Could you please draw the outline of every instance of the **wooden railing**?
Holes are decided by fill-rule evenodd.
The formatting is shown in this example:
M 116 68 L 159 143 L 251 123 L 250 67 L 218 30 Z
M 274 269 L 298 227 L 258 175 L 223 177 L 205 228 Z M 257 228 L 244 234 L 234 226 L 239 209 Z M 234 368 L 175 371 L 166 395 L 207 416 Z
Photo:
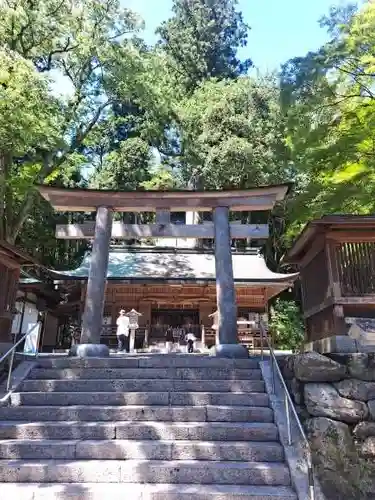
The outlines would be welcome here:
M 336 256 L 341 288 L 341 292 L 343 296 L 362 296 L 375 294 L 375 243 L 371 242 L 355 242 L 351 243 L 343 243 L 336 247 L 335 258 Z
M 164 340 L 167 329 L 168 329 L 169 325 L 150 325 L 149 330 L 150 328 L 150 339 L 160 339 Z M 197 338 L 201 338 L 201 325 L 197 324 L 193 325 L 187 326 L 182 326 L 184 332 L 183 336 L 189 333 L 193 333 Z M 175 341 L 182 340 L 177 337 L 179 336 L 174 333 Z
M 141 339 L 147 343 L 154 341 L 165 342 L 165 335 L 168 325 L 149 325 L 140 327 L 136 330 L 135 339 Z M 183 327 L 185 333 L 193 333 L 198 340 L 203 340 L 206 346 L 214 346 L 216 338 L 216 330 L 210 327 L 205 327 L 202 325 L 192 325 L 189 327 Z M 256 329 L 250 329 L 238 328 L 238 341 L 250 348 L 257 348 L 260 344 L 260 332 Z M 101 338 L 102 342 L 115 345 L 117 342 L 116 336 L 117 326 L 114 324 L 110 325 L 102 325 Z M 70 325 L 69 332 L 69 340 L 66 338 L 64 346 L 67 349 L 70 345 L 70 339 L 74 338 L 74 343 L 78 343 L 80 336 L 80 327 L 74 325 Z M 175 336 L 175 342 L 183 340 Z
M 115 325 L 103 325 L 102 328 L 101 337 L 104 338 L 116 336 L 117 330 L 117 326 Z M 145 333 L 146 327 L 139 327 L 136 331 L 136 336 L 143 336 Z

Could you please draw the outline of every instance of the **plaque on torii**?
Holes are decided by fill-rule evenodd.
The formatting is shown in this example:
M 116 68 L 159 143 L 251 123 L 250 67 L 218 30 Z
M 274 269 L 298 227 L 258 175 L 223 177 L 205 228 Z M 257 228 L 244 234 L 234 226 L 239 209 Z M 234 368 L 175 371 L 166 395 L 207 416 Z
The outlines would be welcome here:
M 218 344 L 212 354 L 224 357 L 248 357 L 248 351 L 237 343 L 237 313 L 231 247 L 231 239 L 244 238 L 266 239 L 268 235 L 268 225 L 231 224 L 229 214 L 233 212 L 271 211 L 277 201 L 283 201 L 291 186 L 286 183 L 241 190 L 201 191 L 182 190 L 176 191 L 120 191 L 81 189 L 71 189 L 47 186 L 38 186 L 39 192 L 52 206 L 56 211 L 69 212 L 96 212 L 95 223 L 73 224 L 56 227 L 56 237 L 60 239 L 93 239 L 93 244 L 87 286 L 81 336 L 82 356 L 109 356 L 109 349 L 100 343 L 100 339 L 108 266 L 109 250 L 111 238 L 121 239 L 157 237 L 173 238 L 215 238 L 215 254 L 217 305 L 220 321 L 217 338 Z M 210 224 L 191 224 L 182 225 L 172 224 L 170 220 L 170 212 L 212 212 L 214 221 Z M 112 221 L 115 212 L 156 212 L 156 224 L 146 225 L 130 225 Z
M 142 314 L 138 312 L 133 308 L 128 312 L 125 315 L 129 317 L 130 340 L 130 344 L 129 348 L 130 352 L 134 352 L 135 342 L 135 335 L 136 331 L 139 327 L 138 320 L 141 315 L 142 317 Z

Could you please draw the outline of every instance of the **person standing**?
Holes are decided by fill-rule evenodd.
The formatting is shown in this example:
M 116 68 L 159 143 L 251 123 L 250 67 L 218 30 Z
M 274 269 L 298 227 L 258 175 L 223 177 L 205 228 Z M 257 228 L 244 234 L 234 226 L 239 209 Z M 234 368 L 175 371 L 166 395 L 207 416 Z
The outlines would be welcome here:
M 173 345 L 174 339 L 173 330 L 171 326 L 169 326 L 166 331 L 165 337 L 166 341 L 166 352 L 171 352 Z
M 185 340 L 187 343 L 187 349 L 188 353 L 193 353 L 194 351 L 194 343 L 196 340 L 196 338 L 194 334 L 192 333 L 188 333 L 185 338 Z
M 125 315 L 125 310 L 121 309 L 119 313 L 119 316 L 116 321 L 117 327 L 118 351 L 121 352 L 125 351 L 129 353 L 129 326 L 130 322 L 129 317 Z

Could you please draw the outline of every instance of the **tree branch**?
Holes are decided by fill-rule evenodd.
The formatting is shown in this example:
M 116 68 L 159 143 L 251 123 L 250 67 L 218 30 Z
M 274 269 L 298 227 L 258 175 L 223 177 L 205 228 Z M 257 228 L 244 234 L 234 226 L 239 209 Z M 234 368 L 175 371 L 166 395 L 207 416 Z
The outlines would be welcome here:
M 364 84 L 359 79 L 359 75 L 343 68 L 339 66 L 335 66 L 338 70 L 352 77 L 358 85 L 364 89 L 367 93 L 369 98 L 374 99 L 375 99 L 375 94 Z M 362 96 L 365 97 L 367 96 Z
M 35 195 L 35 191 L 33 187 L 26 195 L 25 199 L 16 218 L 13 221 L 12 226 L 8 228 L 7 241 L 12 244 L 14 244 L 22 227 L 26 220 L 26 219 L 30 212 L 32 207 Z

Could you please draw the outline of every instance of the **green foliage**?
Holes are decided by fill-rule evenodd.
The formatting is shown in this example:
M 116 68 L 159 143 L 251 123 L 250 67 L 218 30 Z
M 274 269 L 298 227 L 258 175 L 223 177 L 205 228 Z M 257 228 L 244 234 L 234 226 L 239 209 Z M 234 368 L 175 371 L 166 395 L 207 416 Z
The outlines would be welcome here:
M 375 186 L 374 182 L 375 100 L 374 86 L 375 78 L 375 3 L 367 2 L 357 14 L 351 9 L 333 9 L 329 17 L 323 20 L 332 36 L 331 40 L 318 51 L 290 61 L 284 66 L 281 77 L 283 102 L 288 115 L 288 140 L 296 170 L 297 194 L 291 208 L 290 216 L 292 220 L 289 230 L 291 236 L 295 235 L 308 220 L 330 213 L 340 212 L 355 213 L 373 213 L 375 207 L 373 194 Z
M 129 190 L 134 190 L 139 187 L 142 183 L 150 179 L 149 169 L 150 155 L 150 150 L 148 144 L 141 139 L 136 137 L 123 141 L 118 149 L 107 155 L 102 168 L 95 173 L 91 179 L 90 183 L 90 187 L 98 189 Z
M 44 219 L 53 225 L 60 218 L 36 198 L 35 184 L 46 183 L 62 186 L 86 186 L 108 189 L 174 189 L 187 187 L 205 189 L 244 188 L 256 185 L 293 180 L 296 184 L 291 204 L 276 208 L 270 223 L 272 237 L 265 249 L 268 262 L 276 270 L 288 242 L 285 232 L 292 238 L 310 218 L 333 212 L 370 213 L 374 211 L 375 76 L 375 3 L 368 2 L 358 11 L 352 8 L 333 8 L 322 22 L 328 30 L 331 40 L 318 50 L 287 62 L 282 69 L 279 81 L 275 75 L 252 77 L 246 76 L 251 61 L 240 61 L 237 50 L 247 44 L 248 27 L 244 22 L 236 0 L 174 0 L 172 17 L 161 25 L 158 31 L 160 39 L 156 47 L 149 47 L 138 37 L 142 21 L 118 0 L 34 0 L 11 0 L 0 4 L 0 236 L 33 252 L 33 242 L 42 240 L 46 255 L 39 247 L 34 251 L 51 265 L 63 255 Z M 63 214 L 63 220 L 78 221 L 78 216 Z
M 160 165 L 152 172 L 152 176 L 149 181 L 145 181 L 140 185 L 146 190 L 155 190 L 166 191 L 181 188 L 181 183 L 180 185 L 179 179 L 176 174 L 172 174 L 174 173 L 164 165 Z
M 300 348 L 304 338 L 304 326 L 301 312 L 297 304 L 293 301 L 282 300 L 278 298 L 270 309 L 270 318 L 269 327 L 276 345 L 280 349 L 286 349 L 295 352 Z
M 251 64 L 251 60 L 239 61 L 237 54 L 238 47 L 246 46 L 249 28 L 243 21 L 242 13 L 236 10 L 238 0 L 174 0 L 173 7 L 173 17 L 161 25 L 157 31 L 161 38 L 160 45 L 170 58 L 174 70 L 180 77 L 185 87 L 190 91 L 197 87 L 200 83 L 210 78 L 233 78 L 246 73 Z
M 27 61 L 16 53 L 6 49 L 0 49 L 0 66 L 1 70 L 0 79 L 0 239 L 12 239 L 12 232 L 23 202 L 34 180 L 40 173 L 43 168 L 43 160 L 45 153 L 60 146 L 61 140 L 61 119 L 63 115 L 57 101 L 49 95 L 47 79 L 36 71 L 31 63 Z
M 288 154 L 284 144 L 283 131 L 283 120 L 278 103 L 279 93 L 273 78 L 261 81 L 245 77 L 231 81 L 220 81 L 210 80 L 203 84 L 188 98 L 182 102 L 179 109 L 184 166 L 186 179 L 194 172 L 198 172 L 204 187 L 213 189 L 246 187 L 285 180 L 288 175 Z
M 56 0 L 39 0 L 32 2 L 25 0 L 0 3 L 0 46 L 4 48 L 0 54 L 0 156 L 1 160 L 0 175 L 0 236 L 13 243 L 19 235 L 23 244 L 21 230 L 26 221 L 31 222 L 36 199 L 34 185 L 45 182 L 76 184 L 81 181 L 79 173 L 85 162 L 81 149 L 99 124 L 105 119 L 113 99 L 114 77 L 121 73 L 125 76 L 130 68 L 136 67 L 140 60 L 132 55 L 138 53 L 136 46 L 126 35 L 137 32 L 138 20 L 128 9 L 122 9 L 118 0 L 93 0 L 60 2 Z M 124 77 L 121 88 L 124 93 L 126 87 L 132 88 L 133 80 Z M 56 79 L 60 82 L 60 89 L 53 84 Z

